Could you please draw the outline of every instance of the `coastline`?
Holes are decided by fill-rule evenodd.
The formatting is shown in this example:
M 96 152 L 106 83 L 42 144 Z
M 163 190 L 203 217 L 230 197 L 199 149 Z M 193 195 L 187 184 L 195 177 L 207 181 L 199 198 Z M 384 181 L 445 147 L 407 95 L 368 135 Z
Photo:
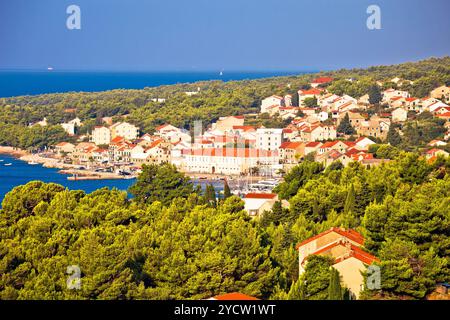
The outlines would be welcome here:
M 57 159 L 51 158 L 46 158 L 36 154 L 32 154 L 25 150 L 19 148 L 4 146 L 0 146 L 0 155 L 6 155 L 11 156 L 19 160 L 26 162 L 33 162 L 41 165 L 46 168 L 53 168 L 60 169 L 57 173 L 64 175 L 68 175 L 67 180 L 107 180 L 124 179 L 122 180 L 130 179 L 130 177 L 108 172 L 95 172 L 88 170 L 76 170 L 78 165 L 69 164 L 65 164 L 61 162 Z
M 0 146 L 0 155 L 9 155 L 19 159 L 26 156 L 31 155 L 28 151 L 18 148 L 14 147 L 2 146 Z
M 57 159 L 43 157 L 37 154 L 32 154 L 25 150 L 19 148 L 3 146 L 0 146 L 0 155 L 8 155 L 25 162 L 33 162 L 41 165 L 45 168 L 52 168 L 61 169 L 57 172 L 62 175 L 67 175 L 67 179 L 75 181 L 86 180 L 127 180 L 136 178 L 136 176 L 125 176 L 110 172 L 97 172 L 89 170 L 78 170 L 79 165 L 62 163 Z M 267 177 L 261 176 L 231 176 L 220 174 L 184 172 L 188 177 L 194 180 L 217 181 L 222 181 L 227 180 L 231 185 L 238 184 L 242 181 L 245 180 L 250 183 L 254 183 L 260 180 L 268 179 Z

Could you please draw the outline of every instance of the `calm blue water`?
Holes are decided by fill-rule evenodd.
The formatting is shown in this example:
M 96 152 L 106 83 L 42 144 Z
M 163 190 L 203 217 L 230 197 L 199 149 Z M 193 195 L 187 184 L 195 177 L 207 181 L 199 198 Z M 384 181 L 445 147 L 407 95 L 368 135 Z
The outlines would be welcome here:
M 13 157 L 0 155 L 0 201 L 4 199 L 5 194 L 18 185 L 21 185 L 34 180 L 40 180 L 46 182 L 52 182 L 57 183 L 74 190 L 83 190 L 87 192 L 91 192 L 105 186 L 110 188 L 115 187 L 120 190 L 126 190 L 133 184 L 135 180 L 105 180 L 73 181 L 67 180 L 68 175 L 57 174 L 59 169 L 45 168 L 40 165 L 28 165 L 28 163 L 14 158 Z M 5 166 L 6 163 L 12 163 L 12 166 Z
M 26 162 L 22 161 L 10 156 L 0 155 L 0 204 L 7 192 L 11 191 L 15 186 L 22 185 L 34 180 L 38 180 L 46 182 L 53 182 L 64 186 L 72 190 L 83 190 L 89 193 L 103 187 L 116 188 L 125 191 L 135 182 L 135 179 L 125 180 L 93 180 L 75 181 L 67 180 L 68 175 L 59 174 L 57 169 L 49 168 L 45 168 L 40 165 L 30 165 Z M 223 189 L 223 182 L 219 181 L 210 182 L 201 180 L 203 181 L 194 181 L 194 184 L 200 184 L 203 190 L 205 188 L 207 183 L 212 183 L 217 191 Z M 4 165 L 11 162 L 12 166 L 6 166 Z
M 115 89 L 138 89 L 163 85 L 182 83 L 188 83 L 207 80 L 221 80 L 225 81 L 262 78 L 268 77 L 301 74 L 297 72 L 224 72 L 221 77 L 218 72 L 92 72 L 32 71 L 0 71 L 0 97 L 9 97 L 23 95 L 32 95 L 50 93 L 58 93 L 76 91 L 94 92 Z

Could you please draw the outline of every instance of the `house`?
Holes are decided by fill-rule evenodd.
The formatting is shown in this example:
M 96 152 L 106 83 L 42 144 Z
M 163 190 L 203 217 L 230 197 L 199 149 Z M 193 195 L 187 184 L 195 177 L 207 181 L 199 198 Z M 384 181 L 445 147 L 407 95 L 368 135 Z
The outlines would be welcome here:
M 315 142 L 310 142 L 306 143 L 304 150 L 304 154 L 307 155 L 314 152 L 318 152 L 319 149 L 322 145 L 322 143 L 317 141 Z
M 276 129 L 258 128 L 256 131 L 256 147 L 261 150 L 274 151 L 278 149 L 283 141 L 283 129 L 275 128 Z
M 136 139 L 139 135 L 139 128 L 133 125 L 126 122 L 119 122 L 110 126 L 111 138 L 112 139 L 113 139 L 118 136 L 123 137 L 128 140 L 132 140 Z
M 350 123 L 352 126 L 352 127 L 356 128 L 361 125 L 361 123 L 365 121 L 365 118 L 361 113 L 352 111 L 347 111 L 349 112 L 340 113 L 338 117 L 337 124 L 339 125 L 342 120 L 344 119 L 346 115 L 348 115 Z
M 317 115 L 317 116 L 319 120 L 319 121 L 323 122 L 327 120 L 328 120 L 329 116 L 328 112 L 327 112 L 321 111 L 323 112 L 319 112 Z
M 444 102 L 450 102 L 450 87 L 448 86 L 442 86 L 435 89 L 430 92 L 430 96 L 433 98 L 442 100 Z
M 426 153 L 426 157 L 429 159 L 433 157 L 443 156 L 444 157 L 448 157 L 449 155 L 449 153 L 443 150 L 435 148 L 432 149 L 427 151 Z
M 282 106 L 284 102 L 284 98 L 280 96 L 272 95 L 274 96 L 271 96 L 262 100 L 260 110 L 261 113 L 267 113 L 268 111 L 269 107 L 276 106 Z
M 382 92 L 382 102 L 388 103 L 393 97 L 401 97 L 406 98 L 410 97 L 410 94 L 406 91 L 398 90 L 394 89 L 390 88 L 392 89 L 388 89 Z
M 55 151 L 57 155 L 62 156 L 66 155 L 71 154 L 75 151 L 75 145 L 71 143 L 67 142 L 60 142 L 62 143 L 58 143 L 55 147 Z
M 422 110 L 421 100 L 419 98 L 413 97 L 409 97 L 411 98 L 404 98 L 404 107 L 409 111 L 421 112 Z
M 81 142 L 75 146 L 75 150 L 72 154 L 72 158 L 80 163 L 83 162 L 90 162 L 92 158 L 93 160 L 92 153 L 97 147 L 94 143 L 88 142 Z
M 379 138 L 383 140 L 387 138 L 387 134 L 389 130 L 390 125 L 390 121 L 386 120 L 382 118 L 373 117 L 367 121 L 362 122 L 356 129 L 357 129 L 357 133 L 361 136 L 365 136 L 370 137 Z
M 229 116 L 227 117 L 220 117 L 218 121 L 212 125 L 212 130 L 218 130 L 224 132 L 230 130 L 232 130 L 233 126 L 243 126 L 244 124 L 244 116 Z
M 91 134 L 91 142 L 95 143 L 97 146 L 100 145 L 108 145 L 111 141 L 111 132 L 109 128 L 102 126 L 95 126 Z
M 299 158 L 303 156 L 305 151 L 305 143 L 297 142 L 285 142 L 280 145 L 279 150 L 280 161 L 283 163 L 298 163 Z
M 357 100 L 358 104 L 367 105 L 371 104 L 370 103 L 369 96 L 369 94 L 366 94 L 362 96 Z
M 320 141 L 336 139 L 337 135 L 336 127 L 332 126 L 329 126 L 321 124 L 315 125 L 306 124 L 298 128 L 299 132 L 299 136 L 295 139 L 303 142 Z
M 407 114 L 408 114 L 407 110 L 406 110 L 402 108 L 398 108 L 392 111 L 392 122 L 403 122 L 407 120 Z
M 190 134 L 188 130 L 180 129 L 169 124 L 166 124 L 155 128 L 155 136 L 157 136 L 163 138 L 169 142 L 174 143 L 180 141 L 184 141 L 190 143 L 192 139 Z
M 428 146 L 436 147 L 441 146 L 445 146 L 447 143 L 443 141 L 439 140 L 435 140 L 437 139 L 430 141 L 428 144 Z
M 449 107 L 448 105 L 444 103 L 439 100 L 438 100 L 434 102 L 430 104 L 429 104 L 423 108 L 423 109 L 433 113 L 436 113 L 434 112 L 442 107 Z
M 278 202 L 278 195 L 272 193 L 266 194 L 268 193 L 249 193 L 244 196 L 243 200 L 245 204 L 244 208 L 251 217 L 259 217 L 266 211 L 270 211 L 277 200 Z
M 450 122 L 450 112 L 446 112 L 446 113 L 436 115 L 436 117 L 437 117 L 444 120 L 448 122 Z
M 292 95 L 288 94 L 284 96 L 284 106 L 288 107 L 292 106 Z
M 324 91 L 316 88 L 312 88 L 314 89 L 304 90 L 300 90 L 298 91 L 299 101 L 299 106 L 304 106 L 304 100 L 308 98 L 319 98 L 319 97 L 323 92 Z
M 450 107 L 448 106 L 442 106 L 434 110 L 434 115 L 436 116 L 450 112 Z
M 366 137 L 361 137 L 354 141 L 356 145 L 355 146 L 356 149 L 361 150 L 367 151 L 369 149 L 370 145 L 376 144 L 375 142 L 370 139 Z
M 305 271 L 305 267 L 309 256 L 314 255 L 319 255 L 331 257 L 334 261 L 332 266 L 339 271 L 343 285 L 348 288 L 352 295 L 357 299 L 364 286 L 364 279 L 362 274 L 369 265 L 379 260 L 376 257 L 366 252 L 362 248 L 364 241 L 363 236 L 354 230 L 334 227 L 296 245 L 296 250 L 298 251 L 299 263 L 299 273 L 301 274 Z
M 93 160 L 99 163 L 109 162 L 109 154 L 107 149 L 99 148 L 97 148 L 92 151 L 92 156 Z
M 298 114 L 300 110 L 300 108 L 298 107 L 288 106 L 290 107 L 279 107 L 278 109 L 279 117 L 280 117 L 284 120 L 297 117 Z
M 314 79 L 311 83 L 311 87 L 315 88 L 317 87 L 331 83 L 334 79 L 330 77 L 321 77 Z
M 339 161 L 345 166 L 349 163 L 353 161 L 351 157 L 345 153 L 341 152 L 337 150 L 332 149 L 323 153 L 316 154 L 315 159 L 316 162 L 318 162 L 322 163 L 326 167 L 330 165 L 335 161 Z
M 78 117 L 66 123 L 64 123 L 60 124 L 67 133 L 72 136 L 75 135 L 75 129 L 76 127 L 80 127 L 82 124 L 81 120 Z
M 319 154 L 323 154 L 332 150 L 335 150 L 343 154 L 350 148 L 355 147 L 355 143 L 356 142 L 335 140 L 336 141 L 330 141 L 326 142 L 319 147 L 318 152 Z

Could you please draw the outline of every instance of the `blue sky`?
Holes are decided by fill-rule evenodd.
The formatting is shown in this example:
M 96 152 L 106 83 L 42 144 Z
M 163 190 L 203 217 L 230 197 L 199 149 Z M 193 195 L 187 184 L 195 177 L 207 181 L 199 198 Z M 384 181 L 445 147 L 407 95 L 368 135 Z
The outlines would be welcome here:
M 185 70 L 189 71 L 216 70 L 323 70 L 384 64 L 392 64 L 450 54 L 450 0 L 191 0 L 0 0 L 0 69 L 43 69 L 50 65 L 58 69 L 83 70 Z M 82 30 L 67 30 L 66 25 L 66 7 L 76 3 L 81 9 Z M 381 7 L 382 30 L 368 30 L 366 26 L 367 15 L 366 10 L 371 3 Z

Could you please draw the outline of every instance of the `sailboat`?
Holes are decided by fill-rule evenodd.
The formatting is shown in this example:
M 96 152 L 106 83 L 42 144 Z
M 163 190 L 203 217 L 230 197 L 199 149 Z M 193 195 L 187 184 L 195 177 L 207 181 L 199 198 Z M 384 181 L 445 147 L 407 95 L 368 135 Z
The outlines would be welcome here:
M 221 70 L 219 74 L 221 76 L 223 76 L 223 70 Z

